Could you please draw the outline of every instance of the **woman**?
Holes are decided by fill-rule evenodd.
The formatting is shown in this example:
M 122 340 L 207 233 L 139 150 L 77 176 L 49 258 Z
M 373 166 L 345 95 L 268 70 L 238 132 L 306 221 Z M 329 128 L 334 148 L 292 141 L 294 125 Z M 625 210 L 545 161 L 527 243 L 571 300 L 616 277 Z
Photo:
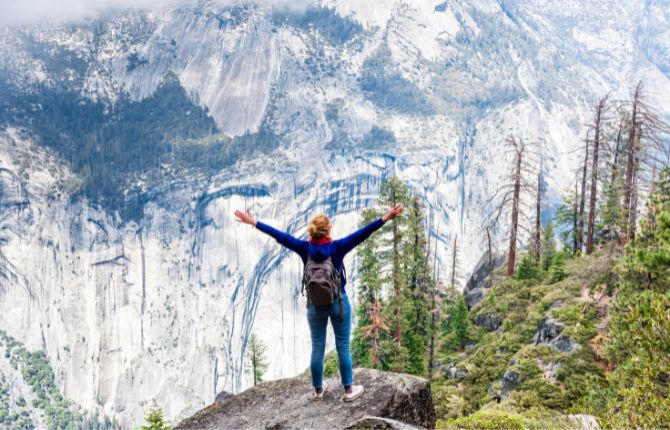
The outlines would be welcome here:
M 313 261 L 323 262 L 330 257 L 334 268 L 338 271 L 341 282 L 342 301 L 335 300 L 329 305 L 320 305 L 308 304 L 307 316 L 311 334 L 312 344 L 310 370 L 315 399 L 322 399 L 326 388 L 323 382 L 323 372 L 327 324 L 330 317 L 336 341 L 341 379 L 345 392 L 342 400 L 351 401 L 357 399 L 365 389 L 360 385 L 353 385 L 352 361 L 350 352 L 351 308 L 345 289 L 346 282 L 343 261 L 345 255 L 366 239 L 386 222 L 394 219 L 402 213 L 403 209 L 400 204 L 392 206 L 386 214 L 345 238 L 333 241 L 331 236 L 332 226 L 328 217 L 323 214 L 316 215 L 310 222 L 307 229 L 308 241 L 301 240 L 261 222 L 256 222 L 249 212 L 234 211 L 239 221 L 254 226 L 263 232 L 273 237 L 280 244 L 299 254 L 305 265 L 308 261 L 308 256 Z M 340 302 L 343 308 L 340 313 Z

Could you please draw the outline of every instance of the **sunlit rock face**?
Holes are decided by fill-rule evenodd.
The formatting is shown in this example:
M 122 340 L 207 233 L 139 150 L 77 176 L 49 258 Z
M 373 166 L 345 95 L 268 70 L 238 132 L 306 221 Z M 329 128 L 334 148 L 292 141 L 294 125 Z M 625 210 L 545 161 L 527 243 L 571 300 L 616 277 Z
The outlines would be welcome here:
M 327 0 L 302 12 L 273 10 L 261 5 L 211 1 L 190 3 L 152 12 L 126 12 L 82 23 L 0 29 L 0 319 L 0 327 L 32 349 L 45 349 L 64 394 L 87 409 L 101 409 L 127 426 L 140 424 L 149 401 L 156 399 L 170 419 L 181 419 L 212 402 L 219 391 L 239 392 L 251 383 L 244 371 L 244 350 L 252 331 L 268 345 L 268 379 L 293 376 L 308 367 L 310 344 L 300 289 L 301 261 L 269 238 L 232 220 L 235 208 L 250 208 L 258 219 L 302 237 L 309 217 L 318 211 L 333 215 L 336 237 L 356 229 L 361 209 L 374 206 L 380 183 L 392 174 L 402 177 L 424 200 L 441 275 L 448 273 L 448 249 L 458 235 L 464 277 L 472 270 L 485 248 L 484 220 L 490 199 L 509 171 L 503 140 L 510 133 L 536 143 L 544 157 L 547 208 L 551 210 L 564 186 L 572 183 L 577 152 L 596 98 L 612 90 L 614 98 L 624 98 L 634 81 L 644 78 L 653 101 L 665 116 L 670 112 L 668 25 L 667 2 L 632 2 L 625 11 L 607 1 L 588 6 L 531 1 L 368 2 Z M 207 109 L 221 136 L 238 137 L 268 132 L 273 141 L 261 142 L 212 175 L 186 169 L 149 185 L 142 181 L 142 217 L 130 221 L 101 202 L 69 198 L 70 185 L 83 175 L 68 165 L 52 143 L 41 141 L 29 119 L 41 95 L 61 90 L 62 96 L 95 102 L 112 112 L 124 103 L 151 99 L 167 76 L 175 76 L 196 109 Z M 5 103 L 8 94 L 35 97 L 24 110 L 15 110 Z M 350 279 L 349 293 L 355 301 L 356 261 L 352 254 L 345 259 Z M 505 248 L 502 233 L 497 248 Z

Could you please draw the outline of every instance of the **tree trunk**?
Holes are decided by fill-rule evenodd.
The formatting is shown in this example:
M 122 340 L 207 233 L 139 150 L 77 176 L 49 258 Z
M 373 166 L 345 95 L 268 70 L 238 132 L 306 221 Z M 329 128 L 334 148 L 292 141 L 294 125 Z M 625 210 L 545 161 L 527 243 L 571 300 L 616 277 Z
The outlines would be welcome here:
M 535 231 L 534 246 L 535 262 L 538 266 L 540 264 L 541 256 L 541 167 L 538 173 L 537 183 L 536 206 L 536 214 Z
M 578 251 L 582 250 L 584 230 L 584 220 L 585 202 L 586 182 L 587 171 L 589 156 L 589 151 L 588 136 L 585 142 L 585 149 L 584 162 L 582 174 L 582 180 L 580 200 L 579 207 L 579 215 L 577 237 Z
M 600 139 L 601 123 L 602 114 L 605 108 L 607 97 L 603 97 L 597 106 L 595 124 L 595 134 L 593 146 L 593 155 L 591 177 L 591 185 L 589 207 L 589 211 L 586 246 L 585 252 L 587 255 L 591 253 L 593 242 L 597 190 L 598 170 L 598 166 Z
M 401 346 L 401 334 L 400 307 L 401 296 L 400 273 L 401 268 L 400 255 L 400 241 L 398 227 L 398 223 L 394 221 L 392 230 L 393 238 L 393 283 L 395 303 L 394 314 L 394 323 L 395 327 L 394 342 L 394 352 L 395 364 L 397 367 L 400 358 Z M 395 187 L 392 190 L 392 198 L 393 204 L 396 204 L 396 196 Z
M 622 217 L 626 223 L 626 228 L 624 236 L 624 243 L 628 241 L 633 233 L 633 226 L 628 222 L 631 218 L 631 204 L 633 195 L 635 162 L 636 155 L 636 143 L 638 131 L 638 106 L 643 86 L 641 80 L 637 85 L 634 92 L 631 118 L 629 126 L 629 131 L 626 148 L 627 157 L 624 190 L 623 215 Z
M 452 254 L 451 275 L 450 285 L 451 289 L 455 289 L 455 285 L 457 264 L 457 235 L 454 240 L 453 250 Z
M 579 197 L 578 190 L 578 174 L 575 179 L 575 190 L 573 206 L 573 231 L 572 229 L 573 237 L 573 254 L 576 254 L 579 248 L 579 244 L 577 235 L 578 223 L 578 195 Z
M 612 171 L 610 177 L 609 193 L 616 192 L 616 181 L 618 181 L 619 172 L 618 169 L 620 147 L 623 124 L 620 123 L 618 130 L 616 141 Z M 617 226 L 617 220 L 620 224 L 620 220 L 614 219 L 612 225 L 608 226 L 608 238 L 611 243 L 614 238 L 614 230 Z M 610 254 L 613 250 L 613 243 L 610 249 Z M 613 208 L 609 208 L 609 210 L 613 210 Z
M 513 201 L 511 225 L 510 239 L 508 257 L 507 276 L 513 276 L 515 268 L 516 248 L 518 225 L 519 209 L 519 205 L 521 182 L 522 151 L 517 150 L 516 155 L 516 163 L 515 180 L 513 194 Z
M 437 329 L 437 322 L 439 319 L 439 311 L 437 308 L 437 299 L 439 280 L 439 269 L 436 269 L 437 238 L 439 234 L 439 223 L 436 231 L 435 242 L 435 250 L 433 255 L 434 259 L 433 264 L 433 274 L 434 278 L 433 287 L 433 292 L 431 302 L 431 334 L 429 347 L 428 374 L 429 380 L 431 380 L 434 366 L 435 344 Z

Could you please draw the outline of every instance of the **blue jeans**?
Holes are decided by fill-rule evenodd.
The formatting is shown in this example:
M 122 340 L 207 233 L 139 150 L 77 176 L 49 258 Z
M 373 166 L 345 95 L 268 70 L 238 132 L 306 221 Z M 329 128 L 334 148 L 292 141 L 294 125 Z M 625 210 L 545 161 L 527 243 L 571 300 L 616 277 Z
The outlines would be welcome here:
M 340 319 L 340 306 L 337 300 L 330 305 L 318 306 L 310 304 L 307 310 L 307 316 L 311 334 L 312 346 L 310 370 L 313 387 L 318 388 L 323 387 L 323 374 L 327 327 L 329 317 L 333 328 L 339 360 L 339 366 L 342 384 L 346 386 L 352 385 L 352 362 L 350 350 L 351 316 L 351 308 L 347 295 L 343 293 L 343 320 Z

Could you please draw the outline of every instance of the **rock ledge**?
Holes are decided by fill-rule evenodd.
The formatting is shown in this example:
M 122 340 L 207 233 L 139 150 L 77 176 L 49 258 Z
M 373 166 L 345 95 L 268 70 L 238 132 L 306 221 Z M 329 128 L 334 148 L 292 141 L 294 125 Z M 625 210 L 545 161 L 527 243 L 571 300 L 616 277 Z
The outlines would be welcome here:
M 341 400 L 342 388 L 338 378 L 326 379 L 327 390 L 322 401 L 314 401 L 309 381 L 305 376 L 262 383 L 239 394 L 208 406 L 180 423 L 176 429 L 216 429 L 247 428 L 284 429 L 294 428 L 343 429 L 349 427 L 368 427 L 358 420 L 376 417 L 397 421 L 408 425 L 404 428 L 420 427 L 435 428 L 435 414 L 428 380 L 410 375 L 386 372 L 368 369 L 355 369 L 354 374 L 355 384 L 364 384 L 365 392 L 357 401 L 347 403 Z

